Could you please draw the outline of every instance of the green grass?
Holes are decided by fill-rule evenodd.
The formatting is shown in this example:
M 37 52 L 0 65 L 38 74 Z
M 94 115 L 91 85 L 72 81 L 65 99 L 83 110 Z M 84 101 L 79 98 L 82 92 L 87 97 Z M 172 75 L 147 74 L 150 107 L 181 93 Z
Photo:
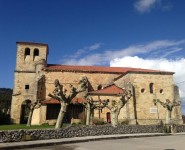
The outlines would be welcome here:
M 32 125 L 31 127 L 27 127 L 26 124 L 14 124 L 10 125 L 0 125 L 0 131 L 3 130 L 12 130 L 27 129 L 50 129 L 55 128 L 55 126 L 47 125 L 48 124 L 40 125 Z M 63 128 L 71 124 L 68 124 L 64 123 L 63 126 Z
M 0 130 L 12 130 L 27 129 L 45 129 L 54 128 L 54 126 L 44 125 L 32 125 L 31 127 L 27 127 L 26 124 L 13 124 L 11 125 L 0 125 Z

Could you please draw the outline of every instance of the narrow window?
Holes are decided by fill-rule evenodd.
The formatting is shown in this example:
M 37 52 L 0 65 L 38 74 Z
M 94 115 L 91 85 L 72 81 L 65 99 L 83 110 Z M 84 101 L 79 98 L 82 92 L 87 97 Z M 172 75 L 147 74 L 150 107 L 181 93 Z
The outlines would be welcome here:
M 160 92 L 162 95 L 163 93 L 163 89 L 160 89 L 159 93 Z
M 25 48 L 25 56 L 30 55 L 30 48 Z
M 151 83 L 150 82 L 149 89 L 150 89 L 150 93 L 153 93 L 153 85 L 155 84 Z
M 29 89 L 29 85 L 25 85 L 25 89 L 28 90 Z
M 35 48 L 34 51 L 34 57 L 37 56 L 39 56 L 39 49 Z

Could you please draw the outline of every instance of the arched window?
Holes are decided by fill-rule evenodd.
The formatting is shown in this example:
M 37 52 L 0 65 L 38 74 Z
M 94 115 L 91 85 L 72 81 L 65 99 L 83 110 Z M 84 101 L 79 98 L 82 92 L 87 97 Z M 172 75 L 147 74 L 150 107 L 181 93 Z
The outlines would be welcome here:
M 28 120 L 29 112 L 30 112 L 31 100 L 27 100 L 23 101 L 23 102 L 21 106 L 21 114 L 20 123 L 22 124 L 26 124 Z
M 39 49 L 35 48 L 34 51 L 34 57 L 37 56 L 39 56 Z
M 30 55 L 30 48 L 25 48 L 25 56 Z
M 153 88 L 154 84 L 155 83 L 150 83 L 149 86 L 150 93 L 153 93 L 154 91 L 154 86 Z

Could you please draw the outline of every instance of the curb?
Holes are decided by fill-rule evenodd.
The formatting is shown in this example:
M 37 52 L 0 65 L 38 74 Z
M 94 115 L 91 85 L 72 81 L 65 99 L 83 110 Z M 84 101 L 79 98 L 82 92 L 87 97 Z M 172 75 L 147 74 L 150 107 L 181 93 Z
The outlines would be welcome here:
M 36 147 L 49 146 L 63 144 L 75 143 L 86 142 L 93 141 L 104 140 L 117 139 L 132 138 L 147 137 L 162 136 L 179 135 L 185 135 L 185 133 L 178 134 L 154 133 L 150 133 L 152 134 L 145 133 L 141 133 L 143 134 L 129 134 L 111 135 L 106 135 L 96 136 L 78 137 L 71 138 L 53 139 L 46 140 L 30 141 L 17 142 L 7 143 L 0 143 L 0 150 L 9 150 L 16 149 L 31 148 Z

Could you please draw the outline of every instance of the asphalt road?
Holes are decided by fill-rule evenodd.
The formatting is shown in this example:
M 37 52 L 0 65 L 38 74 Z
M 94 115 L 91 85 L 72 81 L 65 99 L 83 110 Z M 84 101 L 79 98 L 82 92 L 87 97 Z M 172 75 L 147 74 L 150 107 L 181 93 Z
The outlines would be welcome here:
M 150 137 L 130 138 L 125 139 L 107 140 L 96 141 L 80 143 L 67 144 L 51 146 L 43 147 L 31 148 L 27 148 L 27 150 L 185 150 L 185 135 L 176 135 L 174 136 L 164 136 Z

